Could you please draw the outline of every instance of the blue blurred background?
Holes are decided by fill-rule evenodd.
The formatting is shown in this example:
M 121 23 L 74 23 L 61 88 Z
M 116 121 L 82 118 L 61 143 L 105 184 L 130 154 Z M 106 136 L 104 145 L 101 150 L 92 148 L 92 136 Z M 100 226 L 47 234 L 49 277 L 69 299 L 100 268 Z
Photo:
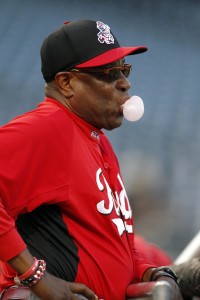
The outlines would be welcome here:
M 130 80 L 132 84 L 131 94 L 139 95 L 145 101 L 145 113 L 143 118 L 136 123 L 124 122 L 122 127 L 111 132 L 107 132 L 120 161 L 122 172 L 135 217 L 136 232 L 167 250 L 174 258 L 179 254 L 200 228 L 200 116 L 200 0 L 194 0 L 109 0 L 105 1 L 83 0 L 31 0 L 0 0 L 0 126 L 15 116 L 35 107 L 44 98 L 44 83 L 40 70 L 40 61 L 39 52 L 42 41 L 48 34 L 67 20 L 86 19 L 95 19 L 103 21 L 109 25 L 122 45 L 148 45 L 149 51 L 143 54 L 128 57 L 126 61 L 134 66 Z

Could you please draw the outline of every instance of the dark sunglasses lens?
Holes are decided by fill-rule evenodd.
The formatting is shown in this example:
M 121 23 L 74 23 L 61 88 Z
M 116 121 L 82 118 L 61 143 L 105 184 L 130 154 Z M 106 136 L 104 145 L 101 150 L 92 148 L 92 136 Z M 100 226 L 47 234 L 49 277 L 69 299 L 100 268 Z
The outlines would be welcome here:
M 121 75 L 121 72 L 127 79 L 130 73 L 131 67 L 129 66 L 124 66 L 126 67 L 118 68 L 114 68 L 109 70 L 109 75 L 108 73 L 109 79 L 114 81 L 119 79 Z
M 122 70 L 122 73 L 127 79 L 130 74 L 130 68 L 131 67 L 127 66 L 123 68 L 125 69 Z
M 109 79 L 114 81 L 119 79 L 120 77 L 121 70 L 116 68 L 115 69 L 111 69 L 109 70 L 109 74 L 108 75 Z

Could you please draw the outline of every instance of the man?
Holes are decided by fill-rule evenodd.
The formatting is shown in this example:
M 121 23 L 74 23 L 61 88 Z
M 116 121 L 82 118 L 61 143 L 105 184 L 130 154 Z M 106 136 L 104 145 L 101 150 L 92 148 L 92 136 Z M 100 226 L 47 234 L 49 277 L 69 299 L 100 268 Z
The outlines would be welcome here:
M 144 52 L 148 49 L 142 46 L 132 47 L 121 47 L 108 26 L 100 21 L 84 20 L 72 22 L 67 22 L 44 40 L 41 50 L 42 72 L 46 82 L 45 91 L 46 97 L 35 110 L 18 117 L 1 128 L 0 141 L 0 157 L 1 161 L 0 180 L 0 195 L 1 199 L 0 214 L 0 257 L 3 262 L 1 281 L 2 289 L 16 285 L 29 288 L 32 293 L 42 300 L 78 299 L 80 294 L 91 300 L 98 298 L 106 300 L 126 300 L 126 288 L 133 282 L 163 280 L 168 281 L 172 288 L 174 299 L 181 299 L 175 276 L 170 269 L 156 269 L 156 265 L 142 259 L 134 249 L 133 226 L 132 213 L 120 173 L 118 162 L 109 142 L 101 129 L 111 130 L 120 126 L 123 118 L 122 106 L 130 97 L 128 93 L 130 84 L 127 78 L 132 67 L 125 63 L 125 56 Z M 10 291 L 18 292 L 19 288 L 5 290 L 3 297 Z

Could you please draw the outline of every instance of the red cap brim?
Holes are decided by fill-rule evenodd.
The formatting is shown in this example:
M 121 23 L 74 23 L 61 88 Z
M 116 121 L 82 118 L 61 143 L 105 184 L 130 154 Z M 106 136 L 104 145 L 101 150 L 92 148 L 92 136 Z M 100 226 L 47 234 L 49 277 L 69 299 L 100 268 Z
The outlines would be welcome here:
M 115 48 L 108 51 L 80 64 L 76 65 L 76 67 L 81 68 L 95 67 L 100 66 L 114 62 L 126 56 L 136 54 L 142 53 L 147 51 L 148 49 L 147 47 L 143 46 L 138 46 L 134 47 L 125 47 Z

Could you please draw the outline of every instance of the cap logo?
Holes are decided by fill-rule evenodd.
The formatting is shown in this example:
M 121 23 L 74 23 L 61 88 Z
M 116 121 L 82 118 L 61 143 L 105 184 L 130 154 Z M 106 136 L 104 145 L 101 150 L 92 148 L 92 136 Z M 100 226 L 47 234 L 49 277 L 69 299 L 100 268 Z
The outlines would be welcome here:
M 102 22 L 98 21 L 96 22 L 97 26 L 97 29 L 98 27 L 99 31 L 97 35 L 98 36 L 98 40 L 100 43 L 113 44 L 114 44 L 114 38 L 112 34 L 110 32 L 110 27 Z

